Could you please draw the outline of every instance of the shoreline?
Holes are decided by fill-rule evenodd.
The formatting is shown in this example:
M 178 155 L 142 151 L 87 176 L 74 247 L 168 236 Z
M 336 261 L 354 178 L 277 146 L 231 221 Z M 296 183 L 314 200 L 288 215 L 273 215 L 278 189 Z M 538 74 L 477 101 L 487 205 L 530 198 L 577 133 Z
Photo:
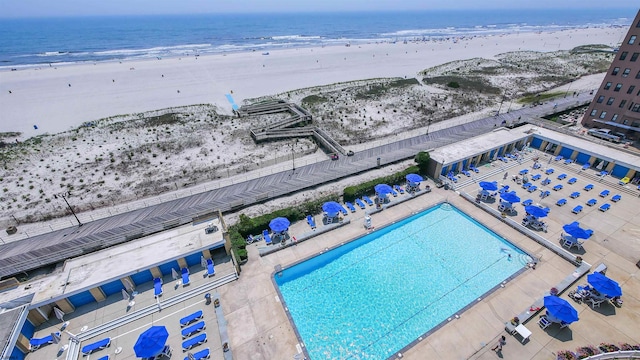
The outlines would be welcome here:
M 373 78 L 414 77 L 422 70 L 448 62 L 478 57 L 491 58 L 498 54 L 511 51 L 546 51 L 567 50 L 579 45 L 595 44 L 616 45 L 624 32 L 623 27 L 612 26 L 604 28 L 586 28 L 556 31 L 467 37 L 454 41 L 384 42 L 348 46 L 301 47 L 274 50 L 265 55 L 258 51 L 218 54 L 124 61 L 93 62 L 60 66 L 43 66 L 15 71 L 4 71 L 0 85 L 0 104 L 6 115 L 0 123 L 1 132 L 22 132 L 21 140 L 46 133 L 53 134 L 76 128 L 85 122 L 115 116 L 180 106 L 211 103 L 220 114 L 231 114 L 231 108 L 224 94 L 232 92 L 237 104 L 241 105 L 244 100 L 284 93 L 298 89 Z

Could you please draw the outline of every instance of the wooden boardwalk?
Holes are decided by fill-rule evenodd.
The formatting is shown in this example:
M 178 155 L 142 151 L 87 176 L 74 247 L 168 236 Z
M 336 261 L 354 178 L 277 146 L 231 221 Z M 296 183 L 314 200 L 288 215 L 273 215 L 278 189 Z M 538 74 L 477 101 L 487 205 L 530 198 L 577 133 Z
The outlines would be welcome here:
M 197 218 L 217 210 L 224 212 L 234 211 L 269 199 L 311 188 L 375 168 L 379 157 L 382 166 L 414 157 L 417 152 L 440 147 L 467 139 L 490 131 L 501 124 L 503 120 L 507 122 L 539 116 L 590 101 L 592 96 L 584 95 L 557 100 L 558 108 L 553 111 L 553 103 L 530 108 L 525 108 L 505 114 L 473 121 L 440 130 L 361 151 L 350 157 L 343 157 L 335 161 L 327 160 L 298 168 L 258 178 L 136 210 L 87 223 L 80 227 L 73 227 L 5 244 L 0 247 L 0 278 L 63 261 L 68 258 L 78 256 L 190 222 Z

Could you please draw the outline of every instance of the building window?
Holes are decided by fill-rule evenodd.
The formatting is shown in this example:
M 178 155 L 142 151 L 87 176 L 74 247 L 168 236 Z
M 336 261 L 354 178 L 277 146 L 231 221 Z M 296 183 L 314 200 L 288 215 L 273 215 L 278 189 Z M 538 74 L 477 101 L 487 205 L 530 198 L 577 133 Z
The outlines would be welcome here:
M 631 94 L 634 90 L 635 89 L 635 85 L 631 85 L 628 90 L 627 93 L 627 94 Z
M 619 67 L 615 67 L 612 72 L 612 75 L 617 75 L 620 69 Z
M 629 52 L 626 51 L 622 52 L 619 58 L 620 61 L 625 60 L 628 54 L 628 53 Z
M 628 77 L 628 74 L 629 76 L 631 70 L 630 68 L 626 68 L 623 72 L 622 77 Z
M 595 116 L 597 113 L 597 109 L 593 109 L 590 114 L 591 116 Z
M 628 43 L 630 45 L 634 44 L 637 37 L 636 35 L 632 35 L 629 40 Z
M 611 121 L 614 122 L 616 122 L 618 117 L 618 114 L 614 114 L 612 117 Z
M 602 103 L 604 100 L 605 96 L 602 95 L 598 97 L 597 102 L 598 103 Z
M 636 104 L 632 107 L 631 111 L 636 112 L 640 112 L 640 103 L 639 103 L 637 104 Z
M 621 90 L 622 86 L 621 82 L 620 84 L 619 82 L 614 89 L 615 92 L 619 92 Z
M 607 82 L 604 87 L 604 90 L 609 90 L 612 85 L 612 82 Z
M 600 119 L 604 119 L 605 118 L 607 113 L 606 111 L 602 111 L 599 117 Z
M 637 53 L 633 53 L 630 59 L 631 62 L 635 62 L 638 58 L 640 54 L 640 53 L 635 52 Z
M 622 123 L 624 125 L 628 125 L 629 121 L 628 119 L 624 119 Z
M 628 100 L 622 100 L 619 106 L 619 108 L 623 108 L 625 105 L 627 101 Z
M 635 78 L 638 79 L 640 79 L 640 71 L 637 72 L 639 73 L 637 73 Z
M 610 97 L 607 102 L 607 105 L 612 105 L 614 103 L 615 99 L 614 97 Z

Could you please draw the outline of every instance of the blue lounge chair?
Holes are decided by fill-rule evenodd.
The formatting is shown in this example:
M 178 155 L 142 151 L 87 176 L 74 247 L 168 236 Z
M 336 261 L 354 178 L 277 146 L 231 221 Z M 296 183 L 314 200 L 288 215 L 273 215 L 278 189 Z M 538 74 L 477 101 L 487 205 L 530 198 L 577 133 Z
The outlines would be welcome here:
M 584 189 L 585 191 L 589 191 L 593 189 L 594 187 L 594 185 L 593 184 L 589 184 L 585 186 Z
M 153 279 L 154 285 L 154 293 L 155 297 L 159 297 L 163 293 L 162 284 L 162 279 L 160 278 L 155 278 Z
M 546 170 L 545 173 L 546 175 L 550 175 L 550 174 L 554 173 L 554 169 L 552 168 L 550 168 Z
M 461 169 L 461 173 L 468 177 L 472 176 L 471 175 L 469 171 L 463 169 L 462 171 Z
M 603 198 L 608 196 L 610 192 L 608 189 L 606 189 L 602 191 L 599 195 L 600 197 L 604 197 Z
M 564 163 L 567 165 L 568 165 L 574 162 L 574 161 L 570 159 L 566 159 Z
M 554 186 L 553 189 L 554 191 L 558 191 L 563 189 L 563 185 L 562 184 L 558 184 Z
M 183 268 L 181 269 L 182 281 L 182 285 L 185 286 L 190 284 L 189 272 L 188 268 Z
M 501 156 L 500 156 L 498 157 L 497 158 L 497 159 L 503 162 L 508 162 L 508 159 Z
M 541 175 L 540 174 L 536 174 L 532 176 L 531 179 L 532 181 L 536 181 L 540 179 L 541 177 Z
M 266 245 L 270 245 L 272 244 L 272 240 L 268 231 L 269 230 L 263 230 L 262 234 L 265 241 Z
M 599 175 L 602 177 L 607 176 L 609 174 L 608 171 L 603 171 L 605 170 L 601 171 Z
M 397 197 L 398 196 L 398 192 L 394 189 L 392 187 L 391 193 L 393 197 Z
M 605 212 L 610 209 L 611 205 L 608 203 L 604 203 L 606 204 L 601 205 L 599 208 L 600 211 Z
M 581 195 L 580 192 L 574 192 L 572 193 L 571 193 L 570 197 L 574 199 L 579 197 Z
M 110 356 L 108 355 L 106 355 L 102 357 L 96 360 L 110 360 Z
M 522 186 L 523 189 L 527 189 L 528 190 L 532 185 L 533 187 L 533 184 L 529 182 L 525 183 Z
M 209 359 L 210 355 L 210 351 L 209 348 L 206 348 L 204 349 L 193 354 L 192 353 L 193 357 L 191 358 L 188 356 L 184 358 L 184 360 L 188 360 L 193 359 L 198 360 Z
M 200 335 L 196 336 L 184 341 L 182 344 L 183 351 L 187 351 L 196 346 L 206 342 L 207 341 L 207 337 L 206 333 L 201 333 Z
M 565 158 L 561 155 L 557 155 L 559 156 L 556 156 L 554 160 L 557 161 L 563 160 Z
M 53 336 L 54 335 L 50 334 L 49 335 L 42 338 L 32 338 L 29 343 L 30 345 L 30 351 L 34 351 L 44 345 L 53 343 L 54 341 Z M 56 332 L 56 335 L 59 336 L 61 335 L 60 332 Z
M 545 198 L 549 196 L 550 196 L 550 191 L 546 190 L 547 191 L 542 191 L 540 195 L 541 198 Z
M 363 194 L 362 198 L 369 206 L 373 206 L 374 204 L 374 203 L 368 196 L 364 195 Z
M 540 183 L 544 186 L 549 185 L 551 182 L 552 181 L 548 178 L 546 178 Z
M 563 174 L 558 175 L 557 179 L 560 180 L 564 180 L 567 176 L 564 172 Z
M 588 163 L 583 164 L 582 169 L 582 170 L 586 170 L 590 168 L 591 164 L 587 162 Z
M 393 188 L 401 194 L 404 194 L 404 189 L 403 189 L 398 185 L 394 185 Z
M 519 171 L 519 175 L 523 175 L 528 173 L 530 171 L 527 169 L 523 169 Z
M 475 173 L 479 173 L 479 169 L 474 166 L 476 165 L 470 165 L 469 168 L 471 170 L 475 172 Z
M 356 198 L 355 201 L 356 205 L 362 209 L 365 209 L 366 207 L 366 205 L 358 198 Z
M 215 275 L 215 269 L 214 264 L 212 259 L 208 259 L 206 260 L 207 266 L 207 274 L 209 277 Z
M 308 224 L 311 228 L 312 229 L 316 229 L 316 225 L 313 216 L 309 215 L 307 215 L 306 218 L 306 220 Z
M 188 325 L 195 321 L 202 319 L 203 315 L 203 311 L 199 310 L 191 314 L 180 319 L 180 323 L 181 327 L 187 326 Z
M 611 201 L 616 202 L 620 201 L 621 199 L 621 195 L 619 194 L 614 195 L 611 199 Z
M 105 339 L 89 344 L 83 347 L 82 347 L 81 351 L 83 355 L 88 355 L 95 351 L 97 351 L 103 349 L 111 345 L 111 339 L 109 338 L 105 338 Z
M 185 339 L 189 337 L 206 329 L 205 321 L 201 321 L 184 329 L 181 332 L 182 338 Z
M 524 206 L 529 206 L 533 204 L 533 200 L 532 199 L 528 199 L 522 202 L 523 207 Z
M 575 184 L 577 182 L 577 178 L 573 177 L 568 180 L 568 184 Z
M 353 213 L 357 210 L 356 209 L 353 204 L 349 202 L 345 202 L 345 204 L 349 210 Z
M 537 163 L 534 163 L 532 167 L 533 169 L 537 169 L 541 168 L 541 164 L 536 162 Z
M 537 186 L 533 185 L 531 186 L 526 190 L 531 193 L 532 193 L 536 191 L 537 190 Z
M 557 206 L 562 206 L 567 204 L 567 200 L 563 198 L 559 199 L 556 203 Z
M 597 200 L 593 198 L 589 200 L 588 200 L 586 204 L 589 206 L 593 206 L 597 204 Z
M 343 216 L 347 216 L 348 215 L 348 211 L 342 206 L 341 205 L 340 212 L 341 212 Z
M 577 206 L 572 209 L 572 213 L 577 214 L 579 213 L 583 210 L 583 206 L 581 205 L 579 205 Z

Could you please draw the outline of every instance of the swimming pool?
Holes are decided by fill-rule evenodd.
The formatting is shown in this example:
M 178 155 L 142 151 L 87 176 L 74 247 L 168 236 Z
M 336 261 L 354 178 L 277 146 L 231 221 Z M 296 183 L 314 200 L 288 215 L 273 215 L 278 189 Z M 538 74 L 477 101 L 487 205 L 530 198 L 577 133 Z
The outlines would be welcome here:
M 385 359 L 429 331 L 522 269 L 530 259 L 525 253 L 449 204 L 442 204 L 276 273 L 274 277 L 292 319 L 311 359 Z

